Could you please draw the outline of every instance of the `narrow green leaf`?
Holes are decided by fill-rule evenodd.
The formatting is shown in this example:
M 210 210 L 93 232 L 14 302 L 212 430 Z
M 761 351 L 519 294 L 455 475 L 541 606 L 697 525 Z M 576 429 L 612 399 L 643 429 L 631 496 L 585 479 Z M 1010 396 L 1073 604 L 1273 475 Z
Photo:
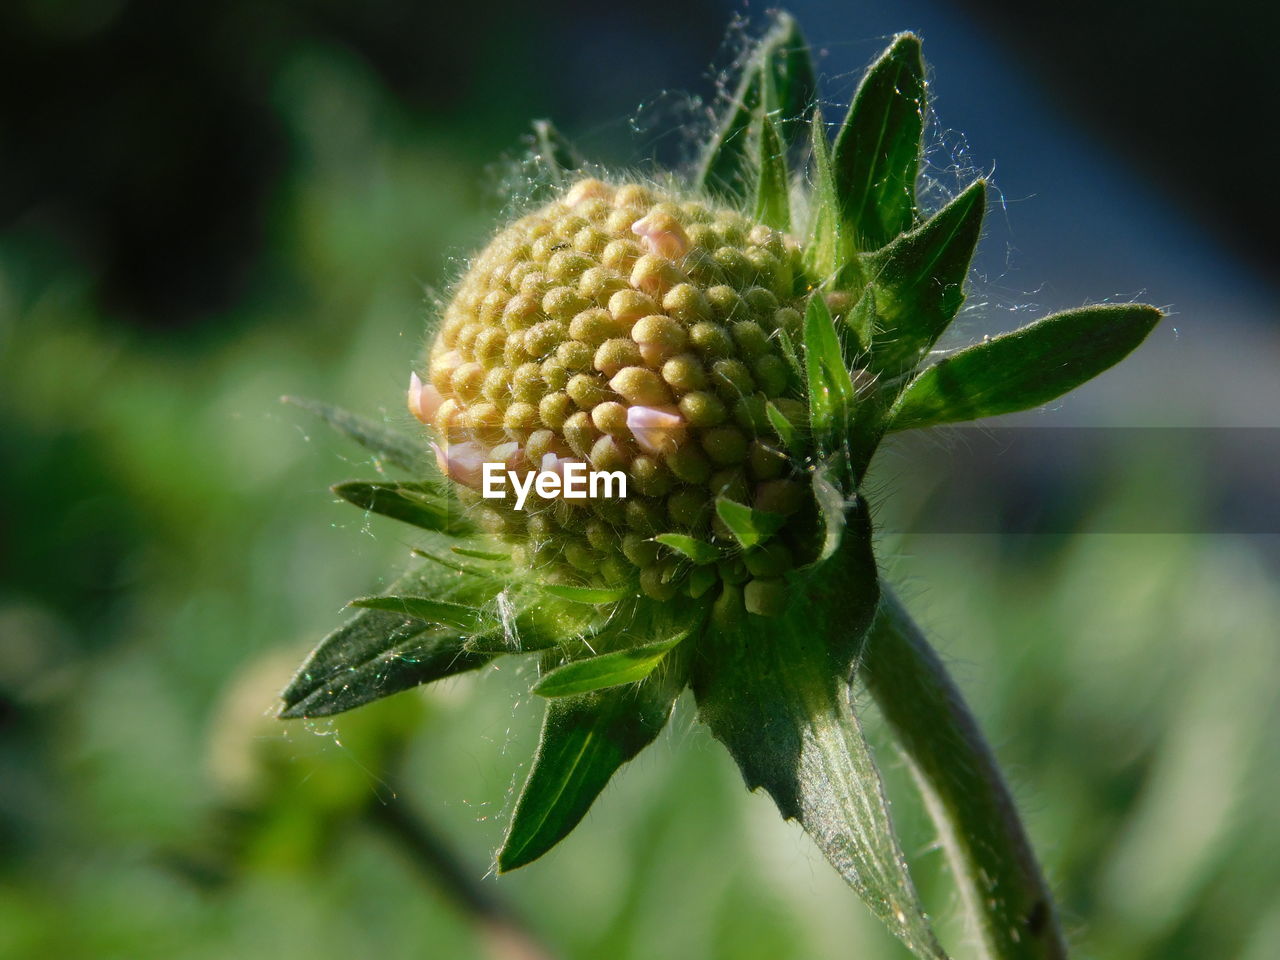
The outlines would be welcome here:
M 869 284 L 862 292 L 858 300 L 845 316 L 841 332 L 841 339 L 847 350 L 855 358 L 864 359 L 876 331 L 881 325 L 876 308 L 875 292 Z
M 765 541 L 781 528 L 785 521 L 785 516 L 754 509 L 722 496 L 717 496 L 715 503 L 717 515 L 743 549 L 750 549 Z
M 779 12 L 764 45 L 768 51 L 765 61 L 768 68 L 769 81 L 765 88 L 766 98 L 765 107 L 777 126 L 784 143 L 795 141 L 801 133 L 806 115 L 814 106 L 817 96 L 817 83 L 808 43 L 801 32 L 795 19 L 785 12 Z
M 436 494 L 430 484 L 365 481 L 350 481 L 333 486 L 332 491 L 341 498 L 365 510 L 383 515 L 423 529 L 448 533 L 463 533 L 471 530 L 470 525 L 456 508 L 447 500 Z
M 450 550 L 457 555 L 469 558 L 490 561 L 507 561 L 511 559 L 510 554 L 506 553 L 482 550 L 455 545 L 451 545 Z
M 540 589 L 551 596 L 576 603 L 596 605 L 615 602 L 632 595 L 634 591 L 624 587 L 591 587 L 555 584 L 541 584 Z
M 475 631 L 486 619 L 481 611 L 471 607 L 453 602 L 422 597 L 395 595 L 361 597 L 349 602 L 349 606 L 397 613 L 420 620 L 465 631 Z
M 749 789 L 765 788 L 785 818 L 798 820 L 833 865 L 876 914 L 919 958 L 944 958 L 925 917 L 894 834 L 881 780 L 852 708 L 849 681 L 876 608 L 878 590 L 868 524 L 861 518 L 850 527 L 836 555 L 809 579 L 798 583 L 783 614 L 770 618 L 747 617 L 736 631 L 709 631 L 702 639 L 691 679 L 700 717 L 734 757 Z
M 808 46 L 792 17 L 784 13 L 777 16 L 772 26 L 744 62 L 741 78 L 718 130 L 704 155 L 696 185 L 729 203 L 747 204 L 753 185 L 750 174 L 754 167 L 750 133 L 753 123 L 768 110 L 786 141 L 813 103 L 816 87 Z M 763 76 L 768 78 L 768 105 L 762 82 Z
M 789 192 L 789 174 L 786 151 L 772 120 L 767 115 L 762 118 L 761 133 L 759 140 L 759 165 L 755 206 L 755 219 L 766 225 L 788 233 L 791 227 Z
M 616 771 L 654 740 L 666 723 L 674 703 L 687 681 L 682 662 L 669 661 L 670 668 L 654 672 L 636 684 L 549 700 L 538 751 L 518 801 L 507 836 L 496 860 L 501 873 L 513 870 L 540 857 L 571 832 Z
M 811 117 L 811 155 L 812 171 L 811 208 L 809 238 L 804 250 L 804 261 L 807 273 L 821 286 L 841 274 L 850 263 L 857 263 L 851 256 L 842 220 L 825 122 L 820 108 L 816 108 Z
M 714 563 L 723 558 L 720 550 L 711 544 L 690 536 L 674 533 L 665 533 L 654 536 L 653 540 L 674 550 L 693 562 L 700 565 Z
M 785 449 L 790 452 L 794 452 L 796 448 L 796 428 L 777 407 L 772 401 L 766 401 L 765 408 L 766 417 L 781 441 Z
M 795 377 L 802 382 L 805 378 L 805 370 L 794 342 L 785 329 L 779 328 L 776 333 L 778 340 L 779 346 L 787 363 Z
M 336 406 L 307 398 L 284 396 L 280 401 L 305 410 L 323 420 L 337 431 L 370 451 L 377 457 L 407 472 L 419 475 L 425 472 L 428 464 L 424 444 L 374 421 Z
M 855 404 L 855 393 L 850 374 L 846 366 L 832 317 L 820 291 L 815 291 L 809 299 L 805 317 L 805 360 L 811 428 L 821 450 L 830 452 L 843 439 Z
M 575 695 L 632 683 L 648 676 L 663 660 L 669 651 L 688 636 L 688 630 L 662 641 L 602 654 L 567 663 L 548 672 L 533 688 L 533 693 L 550 698 Z
M 926 369 L 905 390 L 894 409 L 889 429 L 894 431 L 1005 414 L 1042 405 L 1083 384 L 1123 359 L 1145 339 L 1164 314 L 1149 305 L 1095 305 L 1048 316 L 1020 329 L 971 346 Z
M 968 268 L 979 237 L 985 204 L 986 182 L 977 180 L 928 221 L 866 258 L 864 265 L 874 293 L 878 327 L 870 340 L 871 369 L 891 378 L 915 368 L 956 315 L 963 301 Z
M 921 149 L 925 102 L 924 68 L 919 39 L 912 34 L 901 34 L 864 75 L 834 144 L 833 165 L 843 222 L 859 250 L 876 250 L 910 228 L 916 216 L 915 186 Z
M 548 119 L 533 120 L 535 158 L 545 166 L 555 186 L 564 186 L 567 179 L 566 175 L 582 168 L 584 162 L 575 149 Z
M 492 655 L 465 650 L 465 639 L 454 627 L 439 627 L 398 612 L 363 609 L 353 619 L 327 636 L 308 657 L 282 695 L 282 718 L 316 717 L 336 714 L 415 686 L 478 668 L 492 660 Z M 403 577 L 391 586 L 392 592 L 429 593 L 458 602 L 483 603 L 493 594 L 491 586 L 464 579 L 429 564 Z

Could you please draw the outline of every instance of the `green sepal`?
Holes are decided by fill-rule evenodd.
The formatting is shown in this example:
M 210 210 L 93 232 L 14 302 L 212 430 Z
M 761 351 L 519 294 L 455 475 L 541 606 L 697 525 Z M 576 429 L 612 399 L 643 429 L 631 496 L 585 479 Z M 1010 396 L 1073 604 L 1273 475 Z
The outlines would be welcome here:
M 841 215 L 829 142 L 821 109 L 817 107 L 811 117 L 811 152 L 812 182 L 810 196 L 811 207 L 809 236 L 803 252 L 803 260 L 807 274 L 820 286 L 825 286 L 844 273 L 850 264 L 858 273 L 857 260 L 853 258 Z
M 844 228 L 858 249 L 866 251 L 878 249 L 912 227 L 916 216 L 915 186 L 921 152 L 925 102 L 924 67 L 919 39 L 911 34 L 901 34 L 864 75 L 834 142 L 833 159 L 835 183 Z
M 893 378 L 916 367 L 958 312 L 964 298 L 964 283 L 980 233 L 985 205 L 986 184 L 980 178 L 926 222 L 865 259 L 864 265 L 875 299 L 875 308 L 878 325 L 870 341 L 870 366 L 874 371 Z
M 664 533 L 651 538 L 655 541 L 677 552 L 695 564 L 702 565 L 714 563 L 723 558 L 721 551 L 712 544 L 687 535 L 675 533 Z
M 493 655 L 466 650 L 466 638 L 455 628 L 438 626 L 402 613 L 367 608 L 326 637 L 307 658 L 282 695 L 282 718 L 320 717 L 340 713 L 412 687 L 479 668 L 490 661 Z M 399 579 L 390 589 L 395 593 L 429 593 L 475 603 L 485 602 L 491 594 L 483 585 L 459 578 L 429 564 Z
M 723 496 L 717 496 L 715 503 L 716 514 L 743 549 L 750 549 L 764 542 L 780 529 L 787 519 L 781 515 L 754 509 Z
M 501 627 L 473 636 L 467 643 L 467 650 L 485 653 L 522 653 L 556 648 L 589 650 L 591 642 L 607 630 L 614 618 L 616 591 L 606 588 L 596 590 L 596 596 L 608 596 L 608 600 L 592 599 L 592 593 L 596 588 L 557 586 L 552 591 L 547 584 L 508 587 L 498 595 L 496 605 Z M 625 620 L 627 615 L 624 610 L 617 619 Z
M 791 423 L 772 401 L 765 401 L 765 414 L 770 424 L 778 436 L 784 448 L 789 452 L 795 452 L 797 441 L 795 425 Z
M 531 689 L 533 693 L 550 698 L 582 694 L 636 682 L 645 678 L 657 668 L 672 649 L 690 634 L 689 628 L 659 641 L 569 662 L 551 670 Z
M 438 493 L 432 484 L 419 482 L 349 481 L 332 486 L 332 492 L 341 498 L 365 510 L 392 518 L 426 530 L 455 534 L 469 533 L 472 528 L 455 505 Z
M 498 552 L 465 547 L 457 545 L 450 545 L 450 551 L 458 555 L 467 558 L 498 562 L 508 561 L 512 558 L 509 553 Z
M 466 632 L 473 632 L 480 628 L 485 619 L 483 612 L 473 607 L 448 601 L 421 597 L 397 595 L 382 595 L 354 599 L 349 602 L 348 606 L 367 609 L 381 610 Z
M 554 186 L 563 187 L 566 183 L 567 175 L 582 168 L 585 162 L 572 145 L 548 119 L 533 120 L 533 144 L 535 161 L 546 169 Z
M 789 174 L 786 151 L 772 120 L 766 115 L 762 117 L 759 144 L 758 177 L 756 186 L 755 209 L 755 219 L 768 226 L 784 232 L 789 232 L 791 227 L 789 188 Z
M 881 780 L 852 708 L 850 682 L 879 599 L 878 583 L 866 513 L 852 513 L 839 550 L 828 563 L 805 577 L 795 577 L 787 608 L 777 617 L 746 617 L 731 629 L 709 630 L 702 638 L 691 679 L 700 717 L 736 760 L 748 789 L 765 788 L 785 818 L 798 820 L 833 865 L 878 916 L 918 957 L 943 957 L 920 906 L 890 820 Z
M 1052 315 L 1010 333 L 987 340 L 960 351 L 923 371 L 903 392 L 891 414 L 890 431 L 918 428 L 943 423 L 965 421 L 1029 409 L 1053 400 L 1110 368 L 1142 343 L 1164 314 L 1150 305 L 1093 305 Z
M 373 453 L 375 457 L 411 474 L 422 475 L 428 466 L 424 445 L 382 424 L 334 405 L 311 399 L 284 395 L 280 401 L 307 411 L 321 419 L 340 433 Z
M 815 291 L 810 297 L 806 308 L 804 333 L 810 428 L 821 453 L 829 453 L 843 442 L 855 403 L 855 392 L 831 314 L 820 291 Z
M 665 666 L 636 683 L 580 695 L 551 699 L 548 703 L 538 750 L 517 804 L 508 833 L 496 858 L 499 872 L 511 871 L 540 857 L 571 832 L 616 771 L 655 739 L 667 722 L 673 706 L 687 679 L 683 658 L 667 658 Z
M 732 205 L 747 205 L 753 186 L 751 174 L 755 167 L 750 133 L 753 125 L 767 111 L 780 129 L 784 142 L 789 141 L 816 97 L 816 84 L 808 47 L 793 18 L 781 12 L 745 61 L 739 83 L 719 128 L 704 154 L 696 179 L 696 186 Z

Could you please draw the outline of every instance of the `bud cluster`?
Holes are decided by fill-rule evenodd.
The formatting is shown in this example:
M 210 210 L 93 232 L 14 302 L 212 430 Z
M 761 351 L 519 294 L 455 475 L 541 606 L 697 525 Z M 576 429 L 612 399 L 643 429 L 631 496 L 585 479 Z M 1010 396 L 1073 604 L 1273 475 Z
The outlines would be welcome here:
M 409 410 L 436 433 L 437 460 L 486 529 L 513 545 L 517 558 L 544 579 L 617 585 L 637 576 L 644 594 L 666 600 L 681 590 L 699 597 L 721 580 L 734 588 L 745 583 L 748 609 L 768 607 L 793 559 L 784 536 L 741 556 L 713 508 L 717 495 L 785 516 L 805 506 L 805 492 L 769 423 L 766 402 L 795 424 L 805 416 L 800 387 L 781 341 L 800 341 L 799 251 L 791 238 L 732 211 L 680 200 L 637 184 L 613 186 L 589 178 L 499 233 L 462 279 L 430 349 L 425 379 L 412 376 Z M 521 512 L 477 494 L 484 462 L 501 462 L 507 470 L 558 470 L 574 460 L 600 471 L 624 471 L 628 478 L 627 499 L 538 500 Z M 651 539 L 662 532 L 687 534 L 724 547 L 726 561 L 690 575 L 689 562 Z

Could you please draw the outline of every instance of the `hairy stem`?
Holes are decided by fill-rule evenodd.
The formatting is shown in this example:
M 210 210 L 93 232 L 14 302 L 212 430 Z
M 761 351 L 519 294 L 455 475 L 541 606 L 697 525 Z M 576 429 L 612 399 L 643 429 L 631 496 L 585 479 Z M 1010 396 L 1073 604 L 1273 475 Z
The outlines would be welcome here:
M 937 829 L 969 915 L 978 923 L 987 960 L 1061 960 L 1068 955 L 1054 904 L 995 758 L 942 662 L 887 585 L 881 584 L 881 602 L 868 636 L 860 667 L 861 675 L 892 730 L 918 784 Z
M 471 873 L 458 855 L 430 824 L 412 812 L 403 801 L 394 800 L 386 803 L 371 803 L 366 810 L 367 820 L 389 837 L 412 863 L 475 924 L 483 943 L 486 955 L 494 960 L 554 960 L 555 956 L 511 909 Z

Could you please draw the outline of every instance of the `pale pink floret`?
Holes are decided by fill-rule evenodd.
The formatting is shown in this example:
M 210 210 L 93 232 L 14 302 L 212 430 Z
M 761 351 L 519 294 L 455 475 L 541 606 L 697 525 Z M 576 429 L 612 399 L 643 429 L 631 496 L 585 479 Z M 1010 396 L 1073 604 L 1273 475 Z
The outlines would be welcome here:
M 507 470 L 519 472 L 528 466 L 525 458 L 523 449 L 519 443 L 515 441 L 496 445 L 489 451 L 488 462 L 502 463 Z
M 639 446 L 648 453 L 661 455 L 674 452 L 682 445 L 687 435 L 687 423 L 676 407 L 652 407 L 635 405 L 628 408 L 626 421 Z
M 438 468 L 445 475 L 456 482 L 473 489 L 480 489 L 483 475 L 483 465 L 490 457 L 490 449 L 477 441 L 467 441 L 459 443 L 446 443 L 443 447 L 435 442 L 429 443 L 435 454 Z
M 588 179 L 576 183 L 568 192 L 565 197 L 566 206 L 574 207 L 590 199 L 611 199 L 612 191 L 605 183 L 595 179 Z
M 424 383 L 414 371 L 411 375 L 411 380 L 407 395 L 407 405 L 410 412 L 423 424 L 431 424 L 439 407 L 443 401 L 443 397 L 435 387 L 429 383 Z
M 674 261 L 684 256 L 689 251 L 689 240 L 681 225 L 668 212 L 652 211 L 631 225 L 632 232 L 638 236 L 649 253 Z
M 541 470 L 544 472 L 553 472 L 559 475 L 563 478 L 565 466 L 570 463 L 586 463 L 579 458 L 560 456 L 553 452 L 547 452 L 542 459 Z

